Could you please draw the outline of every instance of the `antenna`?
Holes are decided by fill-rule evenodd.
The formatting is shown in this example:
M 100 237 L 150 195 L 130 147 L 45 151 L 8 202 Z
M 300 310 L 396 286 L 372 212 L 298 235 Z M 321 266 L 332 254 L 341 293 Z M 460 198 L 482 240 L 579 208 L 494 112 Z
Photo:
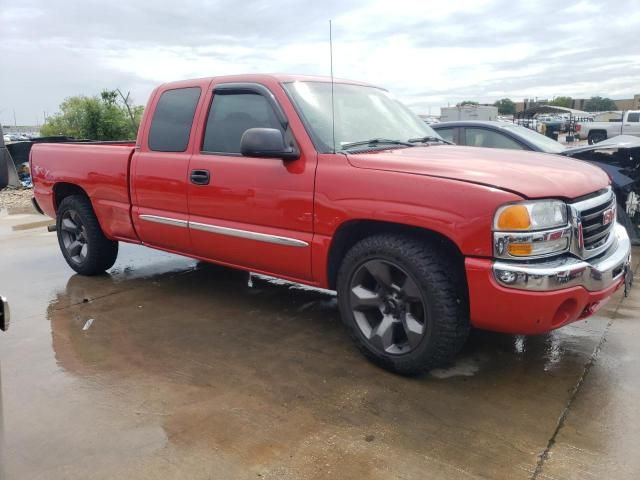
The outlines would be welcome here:
M 332 35 L 332 22 L 333 21 L 329 20 L 329 32 L 330 54 L 330 65 L 331 87 L 331 111 L 332 131 L 332 135 L 333 153 L 336 154 L 335 129 L 335 116 L 334 93 L 334 87 L 333 64 L 333 58 Z

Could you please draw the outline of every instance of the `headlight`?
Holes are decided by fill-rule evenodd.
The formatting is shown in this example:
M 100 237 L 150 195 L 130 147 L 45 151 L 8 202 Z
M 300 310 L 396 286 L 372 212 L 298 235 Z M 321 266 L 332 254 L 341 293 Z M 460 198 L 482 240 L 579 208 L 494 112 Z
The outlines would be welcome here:
M 541 201 L 532 201 L 506 205 L 499 208 L 495 215 L 494 222 L 494 253 L 496 257 L 505 258 L 519 258 L 547 256 L 563 252 L 569 249 L 571 234 L 571 229 L 568 223 L 568 211 L 566 203 L 556 200 L 543 200 Z
M 565 203 L 557 200 L 542 200 L 506 205 L 498 209 L 495 216 L 494 227 L 495 231 L 529 231 L 546 229 L 563 226 L 567 225 L 567 207 Z

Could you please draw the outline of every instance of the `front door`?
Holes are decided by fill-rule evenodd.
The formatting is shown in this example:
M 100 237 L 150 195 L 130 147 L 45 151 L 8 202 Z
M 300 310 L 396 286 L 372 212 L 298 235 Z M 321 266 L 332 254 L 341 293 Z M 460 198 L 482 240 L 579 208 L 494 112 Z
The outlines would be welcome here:
M 191 178 L 189 186 L 189 227 L 193 249 L 196 255 L 228 264 L 267 273 L 275 273 L 292 279 L 311 280 L 311 247 L 313 220 L 313 198 L 316 154 L 302 151 L 296 160 L 245 157 L 240 154 L 240 138 L 248 128 L 264 127 L 281 129 L 287 141 L 296 143 L 294 133 L 280 105 L 271 91 L 259 84 L 226 84 L 212 85 L 208 98 L 210 106 L 203 123 L 201 147 L 191 158 L 189 168 Z

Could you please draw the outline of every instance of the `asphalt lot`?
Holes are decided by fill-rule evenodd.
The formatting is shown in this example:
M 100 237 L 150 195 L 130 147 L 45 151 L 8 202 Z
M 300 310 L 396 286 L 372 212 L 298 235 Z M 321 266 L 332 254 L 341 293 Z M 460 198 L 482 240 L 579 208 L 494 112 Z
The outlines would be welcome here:
M 177 479 L 301 479 L 340 478 L 457 479 L 482 478 L 515 479 L 640 479 L 640 406 L 640 317 L 640 286 L 623 300 L 620 291 L 597 316 L 544 336 L 522 337 L 475 332 L 454 366 L 412 380 L 392 375 L 366 362 L 351 344 L 340 323 L 332 294 L 256 277 L 135 246 L 122 245 L 119 260 L 108 276 L 85 278 L 74 275 L 61 258 L 54 234 L 47 233 L 41 215 L 0 211 L 0 293 L 10 298 L 13 322 L 8 334 L 0 334 L 0 479 Z

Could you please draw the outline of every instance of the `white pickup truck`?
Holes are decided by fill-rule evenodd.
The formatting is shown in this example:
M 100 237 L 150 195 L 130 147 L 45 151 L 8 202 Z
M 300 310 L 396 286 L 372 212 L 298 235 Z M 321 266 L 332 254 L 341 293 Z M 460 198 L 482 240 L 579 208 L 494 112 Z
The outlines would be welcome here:
M 622 121 L 596 122 L 584 122 L 576 124 L 576 136 L 581 139 L 588 139 L 589 144 L 597 143 L 609 138 L 621 135 L 629 135 L 640 136 L 640 110 L 625 111 L 622 117 Z

